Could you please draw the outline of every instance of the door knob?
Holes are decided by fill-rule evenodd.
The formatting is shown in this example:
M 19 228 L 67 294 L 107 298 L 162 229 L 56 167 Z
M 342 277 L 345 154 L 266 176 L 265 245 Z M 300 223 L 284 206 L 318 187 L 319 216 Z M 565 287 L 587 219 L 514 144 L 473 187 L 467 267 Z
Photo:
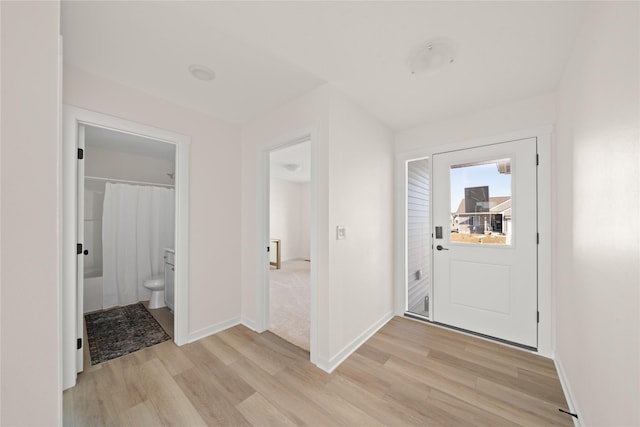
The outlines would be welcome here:
M 436 248 L 439 251 L 445 250 L 449 250 L 449 249 L 444 247 L 441 245 L 437 245 Z

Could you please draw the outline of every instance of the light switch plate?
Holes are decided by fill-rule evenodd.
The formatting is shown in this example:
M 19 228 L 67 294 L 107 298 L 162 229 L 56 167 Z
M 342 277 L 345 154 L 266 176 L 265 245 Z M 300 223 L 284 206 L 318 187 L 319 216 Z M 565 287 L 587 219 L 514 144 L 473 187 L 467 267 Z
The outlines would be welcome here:
M 346 228 L 347 227 L 338 225 L 336 229 L 336 238 L 337 240 L 341 240 L 346 238 Z

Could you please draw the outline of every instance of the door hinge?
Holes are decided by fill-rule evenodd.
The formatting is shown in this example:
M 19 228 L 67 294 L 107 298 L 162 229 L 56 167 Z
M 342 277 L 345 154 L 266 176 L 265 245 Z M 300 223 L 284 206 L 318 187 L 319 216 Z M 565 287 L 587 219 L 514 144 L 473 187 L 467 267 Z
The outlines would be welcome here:
M 84 150 L 82 148 L 78 148 L 77 155 L 78 159 L 81 160 L 84 158 Z
M 83 247 L 82 243 L 77 243 L 77 254 L 79 255 L 83 253 Z
M 77 350 L 83 349 L 82 348 L 82 338 L 77 338 Z
M 537 234 L 537 244 L 541 243 L 540 242 L 540 236 L 538 232 Z
M 537 323 L 540 323 L 540 314 L 538 310 L 537 313 Z
M 270 252 L 270 248 L 269 245 L 267 248 L 267 252 Z
M 536 165 L 539 165 L 539 154 L 536 154 Z

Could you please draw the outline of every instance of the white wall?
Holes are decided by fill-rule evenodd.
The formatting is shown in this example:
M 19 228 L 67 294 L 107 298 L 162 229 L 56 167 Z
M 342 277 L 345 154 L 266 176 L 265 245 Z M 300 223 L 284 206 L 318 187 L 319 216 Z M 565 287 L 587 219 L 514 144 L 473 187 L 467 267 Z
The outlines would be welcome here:
M 256 323 L 258 311 L 256 296 L 259 282 L 258 250 L 262 248 L 258 233 L 260 223 L 259 212 L 259 153 L 264 145 L 277 141 L 286 141 L 286 136 L 304 128 L 315 128 L 312 141 L 312 175 L 315 179 L 315 198 L 312 202 L 312 226 L 317 232 L 317 247 L 312 249 L 312 261 L 317 273 L 317 349 L 314 362 L 329 370 L 370 332 L 391 315 L 393 302 L 392 269 L 392 214 L 393 210 L 392 187 L 392 133 L 331 87 L 323 86 L 246 125 L 243 130 L 243 255 L 243 317 L 248 324 Z M 336 225 L 346 225 L 347 240 L 335 241 Z
M 1 257 L 0 382 L 0 426 L 57 425 L 62 420 L 60 367 L 61 363 L 60 309 L 59 305 L 58 174 L 57 168 L 59 119 L 58 60 L 59 8 L 58 2 L 0 2 L 2 36 L 1 43 L 1 170 Z
M 171 160 L 108 149 L 101 148 L 87 145 L 85 152 L 85 175 L 92 176 L 166 184 L 174 184 L 174 180 L 166 174 L 175 172 L 175 162 Z
M 240 267 L 240 222 L 238 213 L 240 209 L 240 171 L 237 166 L 240 161 L 240 131 L 238 127 L 220 121 L 204 114 L 187 109 L 70 67 L 65 67 L 63 102 L 68 104 L 190 136 L 191 140 L 190 151 L 190 250 L 189 281 L 190 301 L 189 332 L 193 333 L 233 319 L 238 319 L 240 315 L 240 290 L 238 286 Z
M 395 137 L 395 153 L 405 153 L 417 150 L 471 140 L 553 124 L 555 120 L 555 94 L 547 94 L 483 110 L 449 120 L 430 123 L 397 133 Z
M 328 178 L 328 87 L 323 86 L 289 102 L 244 126 L 242 132 L 242 270 L 241 274 L 242 292 L 242 314 L 243 322 L 253 328 L 262 327 L 258 309 L 259 285 L 267 276 L 260 273 L 267 267 L 260 262 L 260 254 L 269 242 L 262 242 L 260 235 L 262 204 L 267 202 L 259 198 L 259 186 L 264 184 L 262 180 L 261 153 L 266 145 L 290 142 L 292 136 L 312 129 L 311 154 L 312 180 L 312 194 L 316 194 L 315 200 L 311 199 L 311 226 L 318 236 L 315 248 L 311 247 L 312 268 L 316 273 L 317 281 L 318 299 L 321 307 L 317 315 L 327 318 L 328 295 L 326 283 L 328 282 Z M 328 321 L 318 325 L 317 337 L 318 343 L 318 354 L 328 358 L 329 341 Z M 312 287 L 314 278 L 312 273 Z
M 639 85 L 639 3 L 596 2 L 589 5 L 582 28 L 577 38 L 558 91 L 558 116 L 554 155 L 555 171 L 554 219 L 555 239 L 554 246 L 557 320 L 556 355 L 568 381 L 576 408 L 584 425 L 640 425 L 640 293 L 639 196 L 640 192 L 639 135 L 640 110 Z
M 281 239 L 281 261 L 296 259 L 310 259 L 310 184 L 294 182 L 278 179 L 271 179 L 270 190 L 270 238 Z
M 330 363 L 333 367 L 352 347 L 352 343 L 359 342 L 374 327 L 383 325 L 392 314 L 394 301 L 393 270 L 393 214 L 394 208 L 393 181 L 393 133 L 335 90 L 330 102 L 329 193 L 330 314 Z M 336 228 L 339 224 L 346 227 L 346 240 L 336 240 Z

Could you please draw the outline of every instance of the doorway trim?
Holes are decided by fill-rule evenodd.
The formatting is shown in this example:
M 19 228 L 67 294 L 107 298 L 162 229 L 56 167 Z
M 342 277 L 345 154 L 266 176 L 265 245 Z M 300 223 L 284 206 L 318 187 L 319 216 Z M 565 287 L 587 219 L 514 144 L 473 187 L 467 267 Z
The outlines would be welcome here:
M 310 255 L 311 259 L 310 272 L 310 361 L 317 365 L 317 337 L 318 315 L 317 266 L 318 246 L 317 172 L 316 137 L 315 127 L 307 127 L 279 136 L 260 145 L 257 151 L 258 160 L 257 187 L 258 206 L 257 219 L 258 223 L 257 228 L 258 232 L 256 266 L 256 323 L 255 328 L 257 332 L 263 332 L 269 329 L 269 310 L 270 306 L 269 295 L 269 253 L 267 249 L 270 245 L 270 152 L 308 141 L 311 147 L 311 171 L 310 194 L 311 198 L 310 239 Z
M 396 315 L 403 316 L 405 312 L 407 295 L 406 280 L 406 208 L 405 203 L 407 191 L 406 186 L 406 163 L 411 160 L 421 158 L 432 158 L 435 153 L 459 150 L 529 138 L 537 138 L 539 165 L 537 170 L 538 206 L 538 230 L 540 237 L 538 248 L 538 309 L 540 313 L 540 321 L 538 325 L 538 354 L 548 357 L 553 357 L 553 338 L 552 334 L 554 319 L 552 309 L 551 258 L 551 143 L 552 125 L 542 127 L 459 142 L 451 144 L 436 146 L 396 154 L 396 244 L 398 249 L 396 253 L 396 300 L 395 309 Z M 431 183 L 435 179 L 431 170 Z
M 62 277 L 61 304 L 63 330 L 62 335 L 62 356 L 63 390 L 74 386 L 76 381 L 76 309 L 77 304 L 76 251 L 77 235 L 76 224 L 78 220 L 76 210 L 77 140 L 78 125 L 83 124 L 131 134 L 164 142 L 174 144 L 176 148 L 175 187 L 176 191 L 175 232 L 176 268 L 175 287 L 174 342 L 178 345 L 188 343 L 189 295 L 189 167 L 190 137 L 158 128 L 77 107 L 63 105 L 63 130 L 60 166 L 61 264 Z

